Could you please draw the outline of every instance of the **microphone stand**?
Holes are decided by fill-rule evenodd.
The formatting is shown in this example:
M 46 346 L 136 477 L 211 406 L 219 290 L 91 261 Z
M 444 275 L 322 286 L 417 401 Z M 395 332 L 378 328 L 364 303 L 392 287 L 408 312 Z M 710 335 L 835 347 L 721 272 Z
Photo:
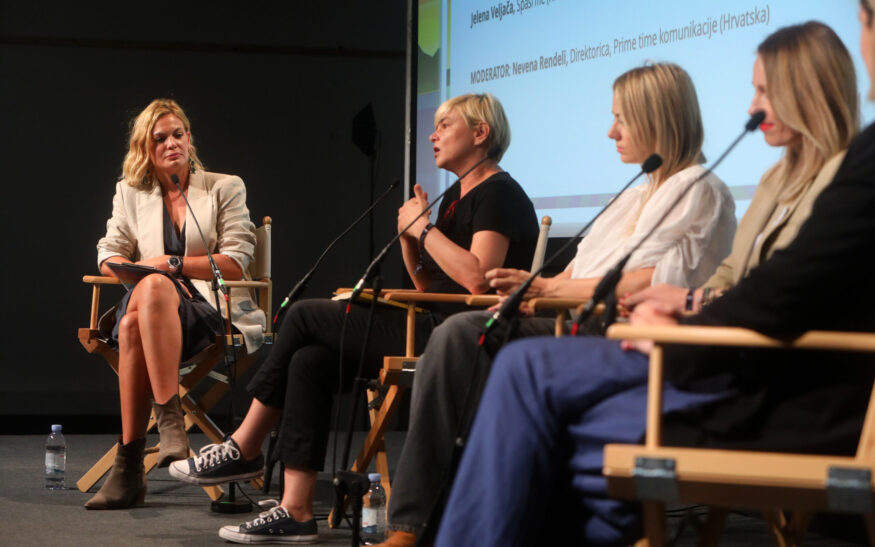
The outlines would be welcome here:
M 479 395 L 482 391 L 490 371 L 488 366 L 481 369 L 473 368 L 462 408 L 457 421 L 455 441 L 449 465 L 445 468 L 440 489 L 433 503 L 423 532 L 418 539 L 417 545 L 422 545 L 434 539 L 434 526 L 441 518 L 446 500 L 467 440 L 479 401 Z M 572 237 L 547 259 L 529 277 L 503 304 L 499 310 L 488 320 L 479 336 L 478 348 L 475 363 L 480 361 L 480 355 L 484 351 L 488 334 L 502 322 L 510 320 L 511 324 L 505 337 L 504 343 L 511 339 L 518 324 L 518 313 L 519 305 L 528 288 L 536 277 L 547 267 L 560 257 L 567 248 L 585 233 L 602 214 L 638 179 L 644 174 L 648 174 L 661 167 L 662 159 L 658 154 L 651 154 L 642 165 L 641 171 L 625 184 L 615 196 L 585 225 Z
M 176 174 L 172 174 L 171 179 L 180 192 L 194 221 L 208 258 L 212 275 L 211 286 L 216 306 L 216 310 L 220 318 L 224 320 L 226 328 L 226 333 L 231 334 L 230 305 L 230 292 L 221 273 L 213 257 L 208 244 L 194 212 Z M 211 508 L 214 512 L 227 513 L 243 513 L 252 511 L 252 504 L 248 501 L 237 501 L 236 496 L 236 482 L 232 482 L 229 487 L 229 499 L 225 501 L 219 500 L 211 502 Z M 225 347 L 223 354 L 225 364 L 229 374 L 229 385 L 233 386 L 234 376 L 234 365 L 237 359 L 232 346 L 233 340 L 224 339 Z M 222 318 L 219 294 L 220 289 L 223 294 L 226 306 L 226 316 Z M 229 349 L 232 353 L 229 358 Z M 233 406 L 233 395 L 231 399 Z M 233 407 L 231 414 L 233 418 Z
M 297 283 L 282 302 L 273 320 L 275 326 L 280 316 L 286 311 L 287 306 L 295 302 L 301 295 L 307 287 L 310 279 L 327 254 L 334 245 L 346 235 L 367 216 L 371 213 L 376 206 L 382 201 L 400 184 L 400 180 L 396 179 L 389 186 L 378 198 L 374 201 L 339 235 L 327 246 L 310 269 Z
M 335 489 L 335 499 L 333 511 L 333 521 L 329 524 L 336 528 L 342 517 L 344 496 L 348 496 L 352 503 L 353 519 L 353 547 L 358 547 L 358 533 L 357 524 L 360 520 L 362 505 L 362 497 L 367 490 L 369 482 L 364 474 L 347 471 L 353 432 L 353 425 L 358 411 L 359 392 L 354 384 L 354 405 L 345 442 L 340 471 L 335 468 L 335 475 L 332 482 Z M 378 274 L 380 266 L 392 245 L 420 218 L 434 206 L 456 182 L 460 181 L 477 167 L 494 156 L 494 152 L 490 150 L 486 155 L 467 170 L 433 200 L 402 229 L 390 241 L 370 263 L 361 279 L 355 285 L 346 307 L 346 317 L 350 314 L 353 303 L 363 291 L 366 285 L 376 276 L 374 284 L 374 297 L 371 304 L 371 317 L 376 306 L 382 282 Z M 359 364 L 357 378 L 361 377 L 364 365 L 365 353 L 371 323 L 369 315 Z M 342 377 L 337 384 L 342 387 Z M 344 339 L 341 335 L 341 347 Z M 341 351 L 340 360 L 344 359 Z M 337 397 L 338 404 L 341 397 Z
M 457 178 L 458 179 L 444 190 L 417 215 L 413 218 L 409 224 L 399 231 L 371 262 L 363 275 L 354 287 L 349 300 L 350 304 L 358 298 L 374 274 L 377 267 L 382 262 L 394 243 L 398 241 L 403 234 L 417 221 L 436 204 L 455 183 L 460 181 L 471 172 L 487 160 L 493 157 L 493 150 L 489 153 L 479 160 L 470 168 Z
M 709 169 L 693 180 L 681 193 L 675 201 L 664 213 L 654 225 L 633 247 L 599 282 L 594 290 L 593 296 L 586 304 L 577 319 L 570 334 L 576 335 L 580 327 L 592 314 L 599 303 L 605 300 L 609 293 L 613 293 L 622 276 L 623 269 L 633 253 L 647 240 L 651 237 L 668 216 L 678 205 L 691 188 L 715 169 L 748 133 L 755 130 L 762 122 L 765 117 L 764 111 L 756 111 L 746 123 L 743 130 Z
M 613 203 L 639 178 L 644 174 L 648 174 L 659 168 L 662 164 L 662 158 L 656 154 L 652 154 L 643 163 L 639 172 L 630 180 L 621 189 L 589 222 L 555 252 L 514 291 L 486 323 L 478 341 L 481 346 L 485 343 L 487 335 L 500 323 L 509 319 L 513 319 L 518 313 L 519 307 L 527 291 L 536 277 L 547 267 L 551 265 L 571 244 L 576 242 Z

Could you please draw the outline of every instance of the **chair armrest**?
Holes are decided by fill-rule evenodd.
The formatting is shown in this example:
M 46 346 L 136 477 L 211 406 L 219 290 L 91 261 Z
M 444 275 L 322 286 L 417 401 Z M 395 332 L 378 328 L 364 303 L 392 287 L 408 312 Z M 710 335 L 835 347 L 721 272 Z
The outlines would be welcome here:
M 528 305 L 534 309 L 577 309 L 587 303 L 589 299 L 577 298 L 536 298 L 529 300 Z
M 240 280 L 236 281 L 226 281 L 226 285 L 231 288 L 248 288 L 265 289 L 269 287 L 270 283 L 266 281 L 246 280 Z
M 466 305 L 474 307 L 481 307 L 479 306 L 488 307 L 493 306 L 499 302 L 499 297 L 494 294 L 483 294 L 479 295 L 467 295 L 465 302 Z
M 608 328 L 606 335 L 608 339 L 634 339 L 651 340 L 663 344 L 678 344 L 807 349 L 855 351 L 875 351 L 875 333 L 861 333 L 826 331 L 810 331 L 790 342 L 769 337 L 752 330 L 734 327 L 674 326 L 665 326 L 614 324 Z
M 455 294 L 433 293 L 405 290 L 388 290 L 383 292 L 383 298 L 403 302 L 430 302 L 453 303 L 465 303 L 467 298 L 471 295 L 463 294 Z
M 83 282 L 89 284 L 113 284 L 117 285 L 122 283 L 116 278 L 111 276 L 93 275 L 85 275 L 82 279 Z

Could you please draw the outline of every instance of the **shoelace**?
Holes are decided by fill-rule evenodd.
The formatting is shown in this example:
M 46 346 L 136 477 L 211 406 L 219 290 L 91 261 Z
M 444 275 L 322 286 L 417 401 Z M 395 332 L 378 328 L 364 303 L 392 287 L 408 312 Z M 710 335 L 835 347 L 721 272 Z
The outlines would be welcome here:
M 263 525 L 274 520 L 277 520 L 288 517 L 288 513 L 286 512 L 285 508 L 281 506 L 277 506 L 268 511 L 260 513 L 257 518 L 245 523 L 241 525 L 241 528 L 248 529 Z
M 199 456 L 194 458 L 194 463 L 196 471 L 201 471 L 206 468 L 210 468 L 230 459 L 236 460 L 240 458 L 240 452 L 229 442 L 218 444 L 214 444 L 206 446 L 200 449 Z

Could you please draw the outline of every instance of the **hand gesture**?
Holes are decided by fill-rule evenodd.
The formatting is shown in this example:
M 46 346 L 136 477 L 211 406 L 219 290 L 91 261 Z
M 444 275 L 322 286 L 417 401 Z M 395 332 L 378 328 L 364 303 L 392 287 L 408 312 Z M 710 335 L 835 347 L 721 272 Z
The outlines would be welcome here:
M 414 195 L 398 209 L 398 228 L 399 233 L 411 223 L 415 217 L 427 209 L 428 205 L 428 194 L 424 192 L 419 184 L 414 185 Z M 412 237 L 417 238 L 429 221 L 430 210 L 419 218 L 407 231 L 405 235 Z

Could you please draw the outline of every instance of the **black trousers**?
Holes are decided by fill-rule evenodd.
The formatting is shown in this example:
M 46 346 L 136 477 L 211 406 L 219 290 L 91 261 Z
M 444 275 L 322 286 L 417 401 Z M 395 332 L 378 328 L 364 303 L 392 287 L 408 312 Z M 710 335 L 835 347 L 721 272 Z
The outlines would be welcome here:
M 330 426 L 332 395 L 336 393 L 340 376 L 340 336 L 347 303 L 321 299 L 299 301 L 286 314 L 272 350 L 248 386 L 248 392 L 266 406 L 284 409 L 276 449 L 278 458 L 287 465 L 298 468 L 317 470 L 323 469 Z M 364 375 L 376 378 L 385 355 L 403 355 L 405 348 L 406 310 L 379 305 L 374 314 L 365 359 Z M 368 305 L 354 304 L 347 320 L 343 343 L 342 379 L 345 389 L 350 386 L 356 373 L 363 343 L 368 311 Z M 426 313 L 416 315 L 416 353 L 422 352 L 429 335 L 438 322 L 438 316 Z

